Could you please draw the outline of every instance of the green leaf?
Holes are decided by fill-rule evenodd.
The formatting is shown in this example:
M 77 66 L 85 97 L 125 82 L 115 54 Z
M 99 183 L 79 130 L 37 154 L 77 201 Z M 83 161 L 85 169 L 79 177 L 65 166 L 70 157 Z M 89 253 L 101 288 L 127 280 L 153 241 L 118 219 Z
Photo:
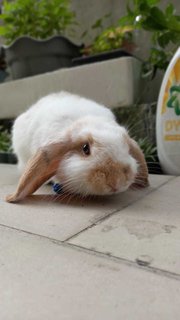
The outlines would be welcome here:
M 167 32 L 165 33 L 164 33 L 158 37 L 158 44 L 163 48 L 165 48 L 171 41 L 172 36 L 171 32 Z
M 102 26 L 102 19 L 98 19 L 92 26 L 92 30 L 93 29 L 101 28 Z
M 143 0 L 139 5 L 139 10 L 140 14 L 148 15 L 146 14 L 150 12 L 149 11 L 151 7 L 148 3 L 148 2 Z
M 135 21 L 135 17 L 133 16 L 123 16 L 125 17 L 121 17 L 118 21 L 118 23 L 120 26 L 133 25 Z
M 171 41 L 175 44 L 180 44 L 180 33 L 178 32 L 171 32 Z
M 170 30 L 177 32 L 180 32 L 180 22 L 175 16 L 172 16 L 168 19 L 167 26 Z
M 4 26 L 0 26 L 0 35 L 3 36 L 5 35 L 7 31 L 5 27 Z
M 148 0 L 146 1 L 148 5 L 152 7 L 153 6 L 159 3 L 161 1 L 159 0 Z
M 40 0 L 36 1 L 32 0 L 12 0 L 11 2 L 3 1 L 3 14 L 0 14 L 0 19 L 3 25 L 3 28 L 1 32 L 3 32 L 3 36 L 6 40 L 6 43 L 9 43 L 14 40 L 18 37 L 24 35 L 28 35 L 37 38 L 46 38 L 55 34 L 61 34 L 67 29 L 75 23 L 75 16 L 74 12 L 70 8 L 70 0 L 52 0 L 54 1 Z
M 176 99 L 174 105 L 174 107 L 176 115 L 178 115 L 179 117 L 180 113 L 180 101 L 179 103 L 178 99 Z
M 163 27 L 167 27 L 167 23 L 164 13 L 157 7 L 152 7 L 150 11 L 150 15 L 152 20 L 154 21 L 159 25 Z
M 165 28 L 155 20 L 150 17 L 149 17 L 144 20 L 142 20 L 141 24 L 144 29 L 148 31 L 157 31 L 155 30 L 163 31 Z
M 175 92 L 180 93 L 180 85 L 173 85 L 170 89 L 171 94 L 172 93 Z
M 173 96 L 168 100 L 167 105 L 168 108 L 173 108 L 173 104 L 176 99 L 176 96 L 175 95 Z
M 9 151 L 11 143 L 11 136 L 6 129 L 5 131 L 1 125 L 0 127 L 0 151 L 6 152 Z
M 165 13 L 167 16 L 172 16 L 175 10 L 174 11 L 174 7 L 172 3 L 171 3 L 169 4 L 168 5 L 166 8 Z
M 86 29 L 81 35 L 82 40 L 84 37 L 85 39 L 85 37 L 88 33 L 88 31 Z

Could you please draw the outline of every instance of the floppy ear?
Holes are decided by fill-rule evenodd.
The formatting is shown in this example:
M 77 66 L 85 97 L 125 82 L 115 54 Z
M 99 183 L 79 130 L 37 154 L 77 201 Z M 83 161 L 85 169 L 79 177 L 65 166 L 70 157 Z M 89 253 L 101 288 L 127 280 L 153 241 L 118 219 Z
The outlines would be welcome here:
M 127 140 L 129 145 L 130 151 L 131 156 L 136 160 L 139 166 L 138 169 L 138 171 L 134 184 L 132 185 L 142 187 L 146 187 L 149 185 L 148 176 L 148 170 L 144 155 L 141 149 L 137 143 L 136 141 L 129 137 L 128 136 L 128 140 Z
M 17 189 L 15 193 L 6 197 L 6 202 L 17 202 L 36 191 L 40 186 L 53 176 L 56 172 L 59 165 L 59 161 L 61 160 L 63 156 L 68 150 L 68 143 L 53 143 L 42 148 L 30 159 L 27 165 L 23 174 L 20 179 Z

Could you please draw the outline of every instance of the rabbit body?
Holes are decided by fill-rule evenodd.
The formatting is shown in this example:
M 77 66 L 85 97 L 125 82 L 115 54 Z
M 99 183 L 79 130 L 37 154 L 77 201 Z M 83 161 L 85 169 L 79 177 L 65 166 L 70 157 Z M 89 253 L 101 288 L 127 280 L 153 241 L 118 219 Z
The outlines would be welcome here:
M 32 190 L 37 189 L 36 185 L 40 186 L 38 174 L 38 170 L 34 171 L 34 167 L 39 166 L 43 183 L 47 180 L 47 174 L 41 172 L 42 166 L 41 162 L 46 161 L 43 152 L 50 155 L 48 159 L 53 160 L 54 154 L 58 153 L 52 148 L 58 148 L 64 150 L 58 163 L 56 162 L 54 171 L 48 166 L 49 170 L 55 172 L 56 180 L 63 184 L 64 190 L 71 193 L 77 193 L 83 195 L 100 195 L 116 193 L 124 191 L 135 182 L 136 178 L 139 174 L 143 176 L 143 181 L 147 180 L 147 171 L 143 155 L 136 143 L 128 135 L 126 129 L 118 124 L 112 112 L 104 106 L 93 101 L 76 95 L 64 92 L 49 95 L 41 99 L 16 119 L 13 128 L 13 148 L 18 158 L 18 163 L 20 171 L 24 171 L 27 165 L 28 160 L 32 158 L 32 165 L 30 161 L 27 178 L 23 178 L 22 190 L 28 181 L 29 177 L 33 176 L 32 180 L 33 187 L 27 187 L 27 192 L 23 191 L 23 196 L 18 195 L 18 199 L 22 198 Z M 41 149 L 43 154 L 38 158 L 38 164 L 34 165 L 34 158 Z M 38 183 L 34 181 L 37 175 Z M 59 142 L 59 147 L 54 144 Z

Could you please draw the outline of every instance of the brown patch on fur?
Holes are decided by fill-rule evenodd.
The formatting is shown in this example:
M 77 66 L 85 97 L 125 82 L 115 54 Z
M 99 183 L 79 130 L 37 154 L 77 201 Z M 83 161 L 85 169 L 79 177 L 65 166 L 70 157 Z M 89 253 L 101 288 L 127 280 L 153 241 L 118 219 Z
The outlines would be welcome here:
M 127 180 L 131 178 L 132 174 L 130 167 L 121 163 L 114 162 L 112 159 L 108 159 L 98 167 L 91 170 L 88 176 L 88 180 L 96 191 L 96 193 L 100 193 L 100 194 L 106 191 L 108 187 L 112 192 L 117 190 L 121 183 L 123 187 L 126 184 Z
M 135 184 L 134 182 L 133 186 L 143 187 L 145 187 L 149 186 L 148 175 L 148 170 L 144 155 L 142 151 L 136 142 L 136 141 L 127 136 L 126 139 L 130 149 L 129 150 L 131 155 L 137 162 L 139 166 L 138 171 L 138 173 L 135 179 Z

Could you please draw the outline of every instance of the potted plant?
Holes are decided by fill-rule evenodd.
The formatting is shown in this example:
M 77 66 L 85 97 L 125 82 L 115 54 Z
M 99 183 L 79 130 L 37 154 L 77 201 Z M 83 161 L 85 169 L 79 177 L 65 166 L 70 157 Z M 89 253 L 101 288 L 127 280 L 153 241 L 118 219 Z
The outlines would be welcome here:
M 102 30 L 98 36 L 93 40 L 92 44 L 82 49 L 83 57 L 73 59 L 73 64 L 78 65 L 95 62 L 126 56 L 132 56 L 135 46 L 133 39 L 133 33 L 134 27 L 131 25 L 122 26 L 118 25 L 116 26 L 112 26 L 104 30 L 103 30 L 103 17 L 102 19 L 98 19 L 92 27 L 93 29 L 98 28 Z
M 4 81 L 8 75 L 8 73 L 6 71 L 7 66 L 3 52 L 3 50 L 1 46 L 0 47 L 0 83 Z
M 6 129 L 2 126 L 0 126 L 0 163 L 9 163 L 13 164 L 17 163 L 16 157 L 15 156 L 12 152 L 11 147 L 11 135 L 7 129 Z
M 62 35 L 75 23 L 75 15 L 70 9 L 69 4 L 69 0 L 54 0 L 50 1 L 42 0 L 37 1 L 31 0 L 14 0 L 10 2 L 5 0 L 3 3 L 2 13 L 0 15 L 0 19 L 2 23 L 0 27 L 0 34 L 5 40 L 4 50 L 7 63 L 10 68 L 13 79 L 16 79 L 55 70 L 62 67 L 67 67 L 71 66 L 72 57 L 78 57 L 83 46 L 77 46 Z

